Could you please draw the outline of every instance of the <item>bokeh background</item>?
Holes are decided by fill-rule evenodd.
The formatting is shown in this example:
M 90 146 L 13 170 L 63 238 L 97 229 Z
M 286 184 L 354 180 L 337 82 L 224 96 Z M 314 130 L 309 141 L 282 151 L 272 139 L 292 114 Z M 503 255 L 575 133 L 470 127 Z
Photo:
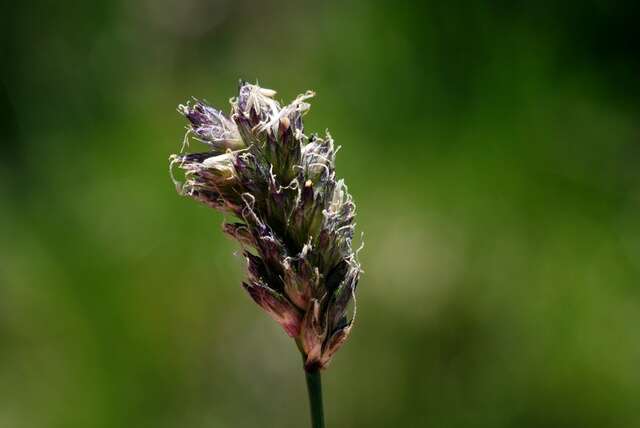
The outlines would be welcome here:
M 365 232 L 357 326 L 323 378 L 329 427 L 640 427 L 640 121 L 638 2 L 573 1 L 553 2 L 243 1 L 169 1 L 7 2 L 0 13 L 0 428 L 79 427 L 306 427 L 308 420 L 305 386 L 295 345 L 239 288 L 244 268 L 236 246 L 219 232 L 222 216 L 177 195 L 168 175 L 167 157 L 181 148 L 184 122 L 174 108 L 194 95 L 226 108 L 240 77 L 276 89 L 285 101 L 310 88 L 316 91 L 306 129 L 322 132 L 328 127 L 341 148 L 337 166 L 359 205 L 358 230 Z

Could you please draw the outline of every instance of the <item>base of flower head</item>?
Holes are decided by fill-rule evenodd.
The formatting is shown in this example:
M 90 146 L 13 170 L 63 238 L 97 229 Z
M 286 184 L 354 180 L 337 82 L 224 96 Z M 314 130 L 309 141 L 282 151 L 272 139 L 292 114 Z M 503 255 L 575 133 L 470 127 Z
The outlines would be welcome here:
M 292 305 L 285 297 L 263 284 L 254 283 L 250 284 L 243 282 L 243 286 L 255 302 L 267 312 L 273 319 L 279 323 L 290 337 L 299 337 L 302 319 L 302 315 L 299 310 Z

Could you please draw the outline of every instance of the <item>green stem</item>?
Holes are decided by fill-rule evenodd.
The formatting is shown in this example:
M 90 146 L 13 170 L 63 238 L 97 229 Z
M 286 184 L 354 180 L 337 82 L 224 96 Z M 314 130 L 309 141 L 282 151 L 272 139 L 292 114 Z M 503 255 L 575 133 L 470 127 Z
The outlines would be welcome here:
M 321 377 L 320 370 L 316 368 L 311 370 L 305 370 L 307 387 L 309 396 L 310 410 L 311 416 L 312 428 L 324 428 L 324 420 L 323 409 L 322 394 Z
M 324 418 L 323 409 L 322 392 L 320 368 L 318 367 L 307 367 L 306 364 L 307 356 L 304 350 L 301 337 L 296 337 L 295 342 L 300 352 L 304 367 L 309 400 L 312 428 L 324 428 Z

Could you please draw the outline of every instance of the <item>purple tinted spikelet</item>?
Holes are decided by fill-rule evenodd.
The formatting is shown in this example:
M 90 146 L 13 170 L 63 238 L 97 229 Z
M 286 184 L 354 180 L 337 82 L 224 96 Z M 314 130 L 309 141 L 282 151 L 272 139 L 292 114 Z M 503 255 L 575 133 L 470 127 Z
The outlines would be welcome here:
M 235 216 L 238 220 L 223 224 L 224 232 L 241 243 L 247 263 L 248 280 L 242 284 L 253 300 L 281 325 L 288 334 L 296 339 L 306 359 L 306 368 L 311 369 L 326 367 L 335 353 L 348 337 L 353 323 L 348 308 L 354 298 L 361 270 L 352 243 L 355 225 L 355 206 L 345 184 L 335 176 L 335 150 L 331 135 L 306 137 L 301 119 L 311 106 L 306 101 L 315 94 L 309 91 L 283 107 L 273 98 L 276 92 L 241 81 L 238 96 L 232 100 L 230 117 L 201 101 L 180 106 L 178 110 L 188 119 L 187 134 L 211 147 L 207 152 L 174 155 L 170 156 L 171 168 L 179 167 L 184 172 L 184 180 L 176 185 L 179 192 L 219 211 Z

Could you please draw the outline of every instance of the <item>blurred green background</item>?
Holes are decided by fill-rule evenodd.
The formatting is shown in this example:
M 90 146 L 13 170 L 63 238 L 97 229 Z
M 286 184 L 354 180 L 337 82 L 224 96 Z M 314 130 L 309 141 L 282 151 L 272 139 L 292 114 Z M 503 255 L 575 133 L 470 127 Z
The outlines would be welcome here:
M 94 2 L 9 2 L 0 14 L 0 428 L 73 427 L 306 427 L 308 422 L 305 386 L 296 347 L 240 288 L 244 265 L 234 244 L 220 233 L 222 216 L 177 195 L 169 178 L 167 157 L 180 149 L 185 123 L 174 108 L 194 95 L 226 109 L 240 77 L 277 90 L 284 101 L 310 88 L 318 92 L 306 121 L 308 131 L 330 130 L 339 146 L 338 167 L 359 205 L 358 230 L 365 232 L 357 323 L 351 338 L 323 377 L 328 427 L 640 427 L 640 216 L 640 58 L 635 40 L 640 39 L 638 2 L 374 2 L 149 0 Z

